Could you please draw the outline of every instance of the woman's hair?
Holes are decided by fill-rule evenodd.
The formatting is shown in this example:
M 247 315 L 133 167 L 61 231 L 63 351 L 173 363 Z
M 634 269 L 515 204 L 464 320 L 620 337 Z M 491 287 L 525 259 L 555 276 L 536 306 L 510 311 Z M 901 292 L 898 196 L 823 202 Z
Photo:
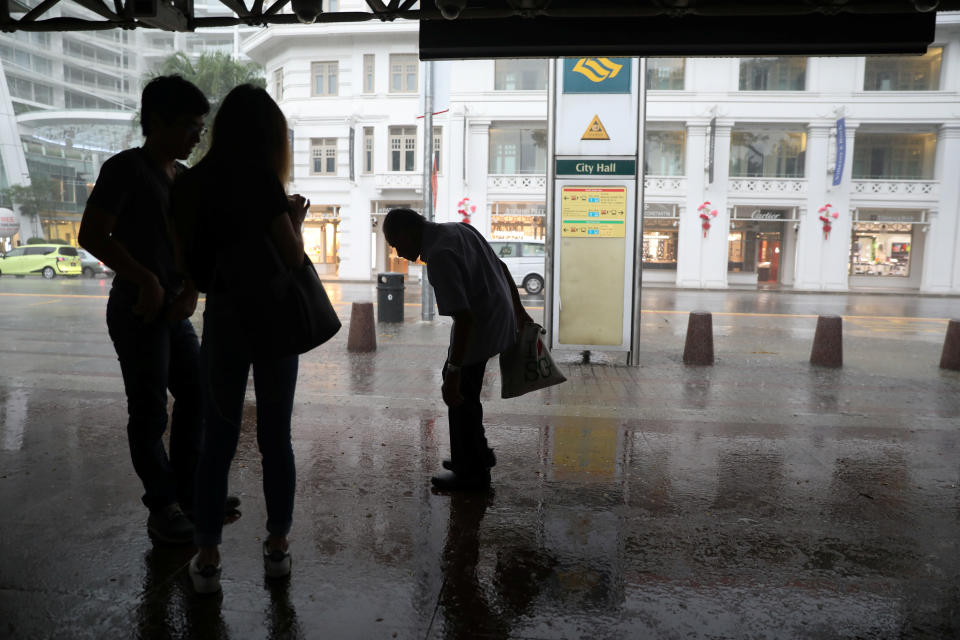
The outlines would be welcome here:
M 211 144 L 207 157 L 222 158 L 228 162 L 235 162 L 239 158 L 245 158 L 251 163 L 263 166 L 274 172 L 282 184 L 287 183 L 290 167 L 290 150 L 286 118 L 279 107 L 264 89 L 248 84 L 243 84 L 232 89 L 224 99 L 214 119 Z

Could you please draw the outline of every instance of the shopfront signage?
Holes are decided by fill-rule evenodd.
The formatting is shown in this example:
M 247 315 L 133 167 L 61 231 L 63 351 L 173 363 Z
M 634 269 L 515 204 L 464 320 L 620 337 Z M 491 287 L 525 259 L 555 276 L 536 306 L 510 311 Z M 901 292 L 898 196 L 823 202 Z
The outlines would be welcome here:
M 762 208 L 756 209 L 749 209 L 737 207 L 734 211 L 733 218 L 737 220 L 779 221 L 794 220 L 793 209 L 766 209 Z
M 925 223 L 925 216 L 923 212 L 897 213 L 884 212 L 872 213 L 866 213 L 858 211 L 855 216 L 855 220 L 861 222 L 899 223 L 914 224 L 920 224 Z
M 579 159 L 556 159 L 556 175 L 561 176 L 632 176 L 636 174 L 636 162 L 632 160 L 601 160 Z
M 645 202 L 644 205 L 643 218 L 678 218 L 678 208 L 676 204 L 653 203 Z
M 0 238 L 11 237 L 19 231 L 19 219 L 17 215 L 13 210 L 6 208 L 0 208 Z
M 626 234 L 627 187 L 575 187 L 570 186 L 561 188 L 561 237 L 608 238 L 612 237 L 623 238 Z
M 568 58 L 563 60 L 563 93 L 602 93 L 627 94 L 631 93 L 632 58 L 586 57 L 584 58 Z

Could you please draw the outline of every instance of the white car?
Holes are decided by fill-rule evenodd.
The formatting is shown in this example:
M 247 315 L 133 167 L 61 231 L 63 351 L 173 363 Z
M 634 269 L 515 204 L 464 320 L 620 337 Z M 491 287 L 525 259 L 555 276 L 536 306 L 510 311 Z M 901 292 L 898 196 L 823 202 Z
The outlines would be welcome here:
M 507 266 L 517 286 L 524 288 L 527 293 L 533 295 L 541 294 L 544 286 L 545 246 L 543 241 L 530 240 L 516 241 L 502 241 L 498 240 L 489 242 L 494 251 Z

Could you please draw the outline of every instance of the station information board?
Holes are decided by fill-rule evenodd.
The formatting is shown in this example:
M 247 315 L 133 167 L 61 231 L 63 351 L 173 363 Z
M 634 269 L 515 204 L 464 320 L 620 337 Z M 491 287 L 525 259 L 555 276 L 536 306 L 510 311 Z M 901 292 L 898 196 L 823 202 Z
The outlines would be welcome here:
M 567 187 L 561 188 L 561 237 L 605 238 L 626 236 L 627 189 L 623 187 Z

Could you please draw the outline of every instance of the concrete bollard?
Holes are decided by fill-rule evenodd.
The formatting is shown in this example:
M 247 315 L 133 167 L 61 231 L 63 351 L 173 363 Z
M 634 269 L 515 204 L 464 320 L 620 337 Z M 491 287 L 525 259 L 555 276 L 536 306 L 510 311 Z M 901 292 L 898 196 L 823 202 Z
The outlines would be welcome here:
M 371 352 L 376 350 L 376 333 L 373 309 L 373 303 L 353 302 L 352 306 L 347 348 L 351 352 Z
M 940 368 L 952 370 L 960 370 L 960 320 L 953 319 L 949 321 L 943 347 L 940 364 Z
M 689 316 L 683 359 L 684 364 L 691 365 L 714 365 L 714 353 L 712 327 L 712 313 L 704 311 L 692 311 Z
M 842 336 L 842 317 L 834 315 L 819 315 L 810 360 L 811 364 L 828 367 L 842 367 L 843 361 Z

